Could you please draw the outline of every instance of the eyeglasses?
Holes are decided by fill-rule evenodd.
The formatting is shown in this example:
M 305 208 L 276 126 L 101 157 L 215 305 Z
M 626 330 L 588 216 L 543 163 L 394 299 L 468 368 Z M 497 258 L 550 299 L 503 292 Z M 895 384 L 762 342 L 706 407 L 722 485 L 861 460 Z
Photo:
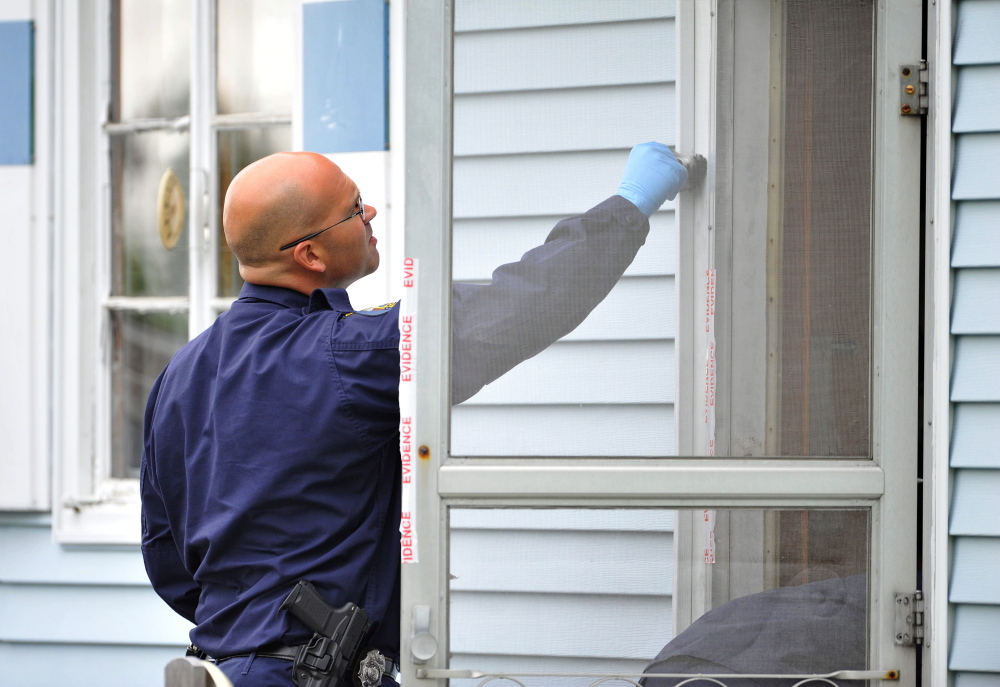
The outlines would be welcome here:
M 363 222 L 367 222 L 365 211 L 365 206 L 359 193 L 358 200 L 358 209 L 353 213 L 344 219 L 330 226 L 323 229 L 307 235 L 280 247 L 278 251 L 283 251 L 292 247 L 300 243 L 313 238 L 332 228 L 349 220 L 360 214 Z

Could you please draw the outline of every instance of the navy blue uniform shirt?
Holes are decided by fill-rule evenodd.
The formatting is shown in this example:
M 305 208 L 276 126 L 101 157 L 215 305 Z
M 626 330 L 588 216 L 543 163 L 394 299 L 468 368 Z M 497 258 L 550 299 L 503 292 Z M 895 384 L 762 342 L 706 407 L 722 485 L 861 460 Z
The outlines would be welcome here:
M 140 477 L 142 501 L 142 553 L 153 588 L 177 612 L 195 624 L 189 639 L 206 653 L 220 658 L 276 642 L 294 645 L 307 641 L 312 632 L 277 607 L 299 579 L 309 579 L 334 607 L 353 602 L 362 605 L 375 623 L 371 644 L 392 656 L 399 656 L 400 497 L 398 307 L 355 312 L 343 289 L 319 289 L 308 295 L 278 287 L 246 284 L 231 309 L 176 354 L 154 385 L 147 405 Z M 523 360 L 534 355 L 577 326 L 610 291 L 645 240 L 649 221 L 631 202 L 615 195 L 585 214 L 559 222 L 542 245 L 526 253 L 520 261 L 497 268 L 489 285 L 453 285 L 453 403 L 461 402 Z

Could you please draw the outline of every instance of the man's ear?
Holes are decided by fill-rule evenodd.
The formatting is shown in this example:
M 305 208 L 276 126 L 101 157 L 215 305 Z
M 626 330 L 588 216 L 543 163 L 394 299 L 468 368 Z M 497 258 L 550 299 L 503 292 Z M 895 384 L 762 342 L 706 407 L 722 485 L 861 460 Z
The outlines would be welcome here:
M 310 239 L 294 246 L 292 256 L 294 261 L 306 270 L 318 273 L 323 273 L 326 269 L 325 259 L 314 250 L 313 242 Z

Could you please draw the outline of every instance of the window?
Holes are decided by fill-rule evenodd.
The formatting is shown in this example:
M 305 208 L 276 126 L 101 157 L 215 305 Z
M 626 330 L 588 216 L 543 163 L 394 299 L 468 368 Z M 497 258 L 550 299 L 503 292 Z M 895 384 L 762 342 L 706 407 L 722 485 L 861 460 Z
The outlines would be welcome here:
M 297 5 L 289 0 L 222 1 L 193 4 L 187 0 L 95 0 L 63 9 L 62 21 L 78 54 L 67 48 L 62 61 L 71 85 L 63 90 L 63 136 L 79 145 L 64 153 L 63 208 L 65 278 L 61 298 L 64 328 L 60 453 L 63 465 L 57 530 L 64 541 L 137 541 L 139 525 L 136 484 L 142 448 L 143 413 L 150 386 L 176 350 L 207 327 L 237 296 L 242 283 L 221 229 L 221 207 L 229 182 L 245 165 L 272 152 L 291 149 Z
M 836 644 L 827 662 L 814 650 L 795 673 L 896 669 L 914 685 L 915 653 L 895 644 L 893 594 L 916 586 L 917 350 L 920 123 L 900 118 L 894 90 L 900 65 L 920 59 L 921 11 L 904 2 L 694 1 L 668 8 L 579 3 L 572 8 L 457 2 L 453 18 L 445 8 L 411 6 L 407 34 L 409 82 L 407 117 L 410 170 L 406 251 L 418 270 L 415 392 L 403 412 L 424 451 L 406 507 L 414 545 L 403 571 L 403 677 L 478 685 L 497 673 L 532 674 L 523 684 L 594 684 L 601 674 L 632 672 L 672 638 L 711 622 L 708 611 L 756 608 L 752 599 L 791 599 L 841 585 L 841 606 L 857 613 L 847 631 L 854 645 Z M 543 308 L 578 307 L 583 288 L 549 303 L 554 286 L 579 277 L 571 269 L 554 275 L 484 336 L 464 339 L 469 295 L 490 282 L 490 268 L 539 243 L 550 225 L 614 193 L 630 145 L 661 136 L 683 153 L 702 153 L 708 160 L 707 180 L 652 217 L 649 238 L 607 297 L 575 330 L 555 336 L 544 332 L 560 316 Z M 594 576 L 574 576 L 572 552 L 593 545 Z M 609 601 L 606 576 L 650 603 Z M 470 368 L 491 384 L 451 398 Z M 604 633 L 617 648 L 589 655 L 584 635 Z M 519 345 L 522 362 L 509 371 L 496 360 Z M 658 566 L 629 557 L 642 540 Z M 553 672 L 589 673 L 590 677 L 545 678 Z M 676 61 L 662 45 L 676 36 Z M 474 356 L 469 339 L 489 350 Z M 548 349 L 536 339 L 558 338 Z

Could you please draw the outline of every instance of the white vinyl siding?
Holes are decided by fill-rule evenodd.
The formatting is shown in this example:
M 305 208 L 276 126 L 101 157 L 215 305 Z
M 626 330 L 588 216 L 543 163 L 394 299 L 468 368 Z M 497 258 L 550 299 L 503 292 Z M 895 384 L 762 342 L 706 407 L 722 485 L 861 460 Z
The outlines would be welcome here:
M 992 104 L 1000 94 L 1000 0 L 964 0 L 958 3 L 954 59 L 956 70 L 953 131 L 956 140 L 952 196 L 956 207 L 952 259 L 954 285 L 951 330 L 955 339 L 951 394 L 954 411 L 950 466 L 955 470 L 950 526 L 954 549 L 949 594 L 954 610 L 954 624 L 949 662 L 957 687 L 975 687 L 1000 681 L 1000 656 L 995 639 L 1000 635 L 1000 587 L 995 572 L 1000 562 L 1000 509 L 996 495 L 1000 492 L 1000 423 L 1000 174 L 996 165 L 1000 155 L 1000 114 Z
M 467 0 L 456 5 L 454 130 L 453 277 L 456 281 L 487 282 L 496 265 L 515 260 L 542 240 L 559 219 L 582 212 L 615 193 L 631 146 L 646 140 L 674 143 L 674 24 L 672 3 L 558 3 L 505 5 L 503 13 L 490 3 Z M 525 362 L 453 410 L 452 455 L 612 455 L 627 456 L 668 455 L 674 453 L 674 370 L 676 237 L 672 202 L 651 218 L 650 236 L 620 283 L 582 325 L 545 352 Z M 600 369 L 601 375 L 586 375 L 587 370 Z
M 498 264 L 514 261 L 541 242 L 559 219 L 583 212 L 615 193 L 631 146 L 648 140 L 675 143 L 675 53 L 673 3 L 572 1 L 502 3 L 464 0 L 456 4 L 454 127 L 453 279 L 485 284 Z M 672 638 L 673 512 L 633 510 L 459 510 L 451 514 L 450 667 L 543 672 L 639 671 Z M 575 331 L 453 409 L 451 454 L 458 456 L 660 456 L 674 454 L 674 373 L 676 236 L 672 201 L 651 217 L 648 240 L 613 291 Z M 531 685 L 576 683 L 535 678 Z M 470 687 L 479 681 L 453 680 L 455 687 Z
M 639 672 L 671 637 L 672 613 L 674 512 L 634 510 L 461 510 L 451 513 L 451 667 L 542 672 Z M 536 679 L 531 685 L 589 685 L 593 680 Z M 476 680 L 452 680 L 454 687 L 472 687 Z
M 0 515 L 0 603 L 0 683 L 7 685 L 73 685 L 79 687 L 160 687 L 163 683 L 163 668 L 169 660 L 183 654 L 191 625 L 173 612 L 150 588 L 138 546 L 70 547 L 53 543 L 49 516 L 4 514 Z

